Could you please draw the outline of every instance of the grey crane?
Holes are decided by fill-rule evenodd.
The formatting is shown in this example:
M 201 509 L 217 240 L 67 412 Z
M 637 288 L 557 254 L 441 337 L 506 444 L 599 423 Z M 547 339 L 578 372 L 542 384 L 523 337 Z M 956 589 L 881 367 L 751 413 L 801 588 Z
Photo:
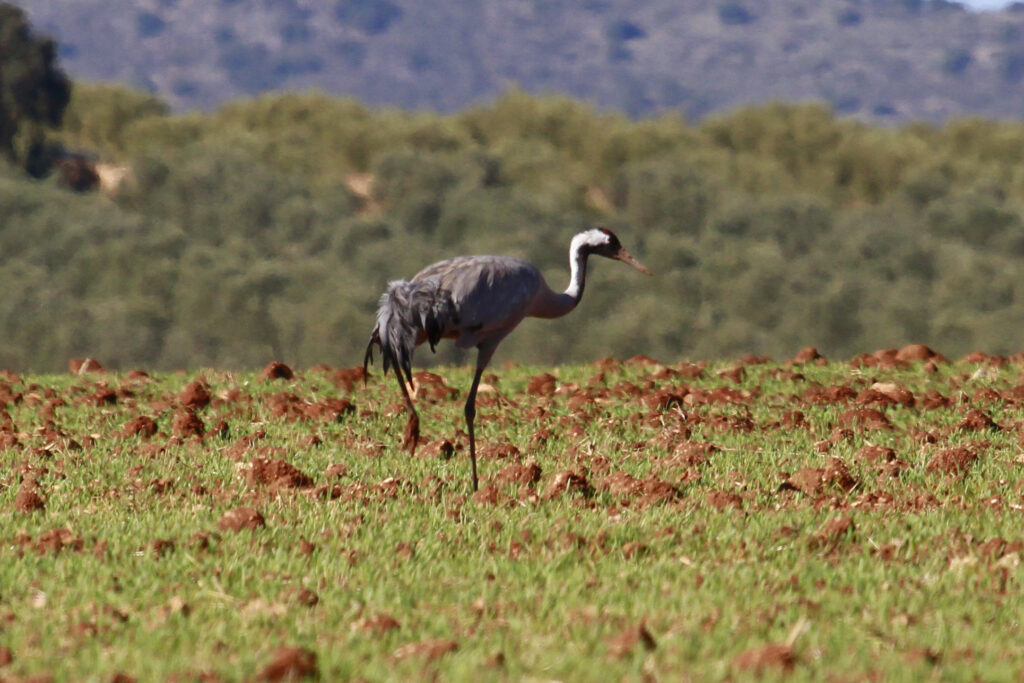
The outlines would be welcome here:
M 518 258 L 495 256 L 462 256 L 438 262 L 423 269 L 410 280 L 391 281 L 380 299 L 376 319 L 364 360 L 364 371 L 372 361 L 374 345 L 380 348 L 384 372 L 394 368 L 409 415 L 404 444 L 413 454 L 419 438 L 419 418 L 406 384 L 412 385 L 411 363 L 415 347 L 428 341 L 433 351 L 441 338 L 453 338 L 458 349 L 478 348 L 476 369 L 464 409 L 469 438 L 473 491 L 478 489 L 474 428 L 476 395 L 482 374 L 499 344 L 525 317 L 556 318 L 567 314 L 577 306 L 583 294 L 588 256 L 594 254 L 621 261 L 648 275 L 649 271 L 626 250 L 612 232 L 603 228 L 592 228 L 574 235 L 569 249 L 570 283 L 564 292 L 556 293 L 549 287 L 538 269 L 527 261 Z

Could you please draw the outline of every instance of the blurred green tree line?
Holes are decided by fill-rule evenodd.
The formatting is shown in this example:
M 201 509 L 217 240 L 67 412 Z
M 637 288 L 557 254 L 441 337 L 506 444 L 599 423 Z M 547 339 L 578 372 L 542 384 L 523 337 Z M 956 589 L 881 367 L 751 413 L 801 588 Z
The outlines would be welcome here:
M 349 366 L 360 362 L 380 292 L 389 279 L 406 278 L 433 261 L 466 252 L 520 255 L 537 263 L 557 290 L 568 281 L 567 250 L 571 235 L 588 224 L 607 225 L 656 275 L 650 279 L 603 259 L 592 262 L 586 297 L 577 310 L 561 321 L 527 321 L 501 346 L 500 360 L 550 363 L 647 354 L 668 361 L 758 353 L 784 359 L 808 344 L 835 358 L 911 342 L 925 342 L 947 354 L 1017 351 L 1024 322 L 1024 220 L 1024 124 L 977 120 L 881 129 L 836 116 L 825 106 L 778 104 L 742 109 L 691 124 L 676 116 L 637 121 L 598 111 L 579 101 L 509 92 L 494 102 L 446 116 L 375 108 L 319 94 L 279 94 L 235 102 L 209 114 L 172 115 L 163 103 L 146 94 L 108 85 L 76 84 L 56 140 L 120 168 L 121 184 L 95 193 L 71 193 L 54 176 L 35 181 L 14 165 L 0 165 L 0 368 L 62 370 L 70 357 L 88 355 L 120 368 L 256 367 L 276 358 L 299 367 L 320 363 Z M 446 344 L 436 357 L 422 350 L 419 361 L 468 362 Z

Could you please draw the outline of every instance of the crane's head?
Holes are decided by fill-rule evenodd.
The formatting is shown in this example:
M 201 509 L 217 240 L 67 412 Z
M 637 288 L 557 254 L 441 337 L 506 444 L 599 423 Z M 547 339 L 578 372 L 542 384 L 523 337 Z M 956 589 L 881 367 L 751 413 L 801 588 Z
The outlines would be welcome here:
M 581 232 L 574 237 L 572 247 L 580 249 L 590 253 L 621 261 L 646 274 L 651 275 L 650 271 L 633 257 L 621 244 L 616 235 L 606 228 L 598 227 Z

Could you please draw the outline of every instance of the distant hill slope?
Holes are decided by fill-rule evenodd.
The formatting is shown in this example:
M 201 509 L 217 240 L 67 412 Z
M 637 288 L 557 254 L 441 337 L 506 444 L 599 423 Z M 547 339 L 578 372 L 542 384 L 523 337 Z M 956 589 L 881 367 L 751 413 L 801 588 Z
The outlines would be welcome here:
M 1024 2 L 999 12 L 976 13 L 944 0 L 572 0 L 339 0 L 335 2 L 223 0 L 204 2 L 161 0 L 115 4 L 100 0 L 20 0 L 34 26 L 59 40 L 63 66 L 78 79 L 117 81 L 149 89 L 180 109 L 213 107 L 226 100 L 271 89 L 315 89 L 354 96 L 370 104 L 451 111 L 493 97 L 514 83 L 533 93 L 561 92 L 639 117 L 677 108 L 691 118 L 738 105 L 774 99 L 828 101 L 841 113 L 881 122 L 942 119 L 970 114 L 1017 119 L 1024 109 Z

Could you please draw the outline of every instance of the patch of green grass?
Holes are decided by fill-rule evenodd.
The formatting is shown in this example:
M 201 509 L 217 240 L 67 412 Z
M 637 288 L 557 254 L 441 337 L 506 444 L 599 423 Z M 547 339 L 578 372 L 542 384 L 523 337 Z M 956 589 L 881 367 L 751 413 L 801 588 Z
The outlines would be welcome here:
M 478 402 L 481 493 L 471 493 L 461 397 L 471 377 L 466 367 L 437 370 L 461 395 L 431 400 L 428 381 L 420 383 L 424 442 L 413 457 L 399 449 L 406 418 L 392 377 L 347 389 L 327 369 L 273 381 L 215 371 L 186 375 L 7 376 L 0 380 L 0 437 L 0 649 L 0 676 L 13 679 L 49 674 L 59 680 L 108 680 L 118 671 L 146 681 L 211 674 L 226 680 L 258 678 L 286 646 L 307 649 L 323 679 L 502 679 L 741 678 L 790 674 L 798 678 L 1013 679 L 1024 671 L 1020 556 L 1024 507 L 1018 363 L 980 362 L 881 365 L 747 363 L 739 377 L 733 363 L 712 364 L 693 377 L 689 366 L 608 363 L 557 368 L 511 367 L 499 370 Z M 207 430 L 203 437 L 178 433 L 184 387 L 196 378 L 209 390 L 210 403 L 192 408 Z M 265 524 L 236 532 L 220 522 L 227 510 L 257 509 Z M 973 458 L 961 469 L 935 463 L 937 453 L 962 446 Z M 139 414 L 156 420 L 156 435 L 125 434 L 124 427 Z M 547 371 L 557 376 L 554 393 L 530 393 L 531 379 Z M 316 404 L 340 397 L 352 402 L 351 412 L 318 411 Z M 884 417 L 881 427 L 850 415 L 870 408 Z M 266 471 L 301 473 L 313 480 L 267 479 Z M 962 424 L 979 410 L 996 426 Z M 43 505 L 27 510 L 30 491 Z M 873 457 L 865 446 L 891 448 Z M 449 439 L 455 456 L 436 446 Z

